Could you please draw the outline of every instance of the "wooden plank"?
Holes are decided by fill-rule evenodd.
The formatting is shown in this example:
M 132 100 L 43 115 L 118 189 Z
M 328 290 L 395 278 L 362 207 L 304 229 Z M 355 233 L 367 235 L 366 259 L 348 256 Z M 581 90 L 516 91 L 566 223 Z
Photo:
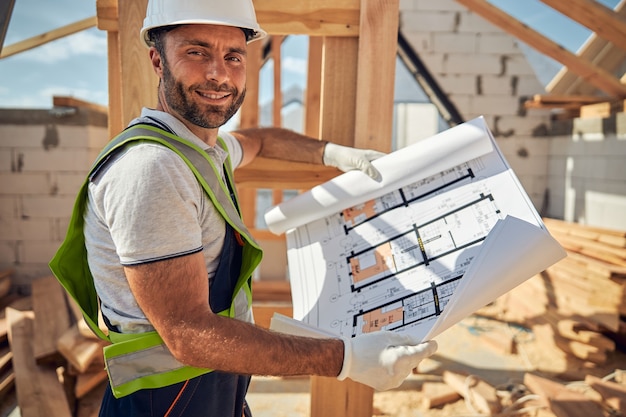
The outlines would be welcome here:
M 605 69 L 610 72 L 616 71 L 622 64 L 626 56 L 626 52 L 607 40 L 593 33 L 581 48 L 577 51 L 577 55 L 581 58 L 587 60 L 597 66 Z M 565 67 L 560 70 L 554 78 L 550 81 L 546 87 L 547 91 L 558 94 L 597 94 L 596 88 L 586 82 L 575 74 L 571 72 Z M 626 18 L 626 0 L 621 0 L 615 8 L 615 13 L 622 19 Z M 626 84 L 622 79 L 622 83 Z
M 96 361 L 101 359 L 103 354 L 102 348 L 107 345 L 107 342 L 97 339 L 88 338 L 83 336 L 78 329 L 76 325 L 67 329 L 59 338 L 57 342 L 57 346 L 58 350 L 68 362 L 80 372 L 85 372 L 89 369 L 90 365 Z
M 283 161 L 279 163 L 274 159 L 258 157 L 249 164 L 244 167 L 237 169 L 234 174 L 236 182 L 240 187 L 253 188 L 308 189 L 327 181 L 342 173 L 336 168 L 313 164 L 295 162 Z
M 239 128 L 245 128 L 256 127 L 259 123 L 259 74 L 262 64 L 262 42 L 254 42 L 248 46 L 247 67 L 246 97 L 240 110 L 240 117 Z M 250 229 L 255 229 L 257 189 L 251 187 L 244 187 L 239 184 L 238 180 L 246 175 L 245 167 L 235 170 L 235 177 L 242 216 L 245 225 Z M 269 184 L 264 187 L 270 187 L 273 186 Z M 252 171 L 254 168 L 247 167 Z M 255 178 L 251 176 L 248 178 Z
M 461 396 L 453 387 L 443 382 L 435 382 L 427 381 L 423 383 L 420 395 L 420 407 L 427 410 L 433 408 L 459 400 Z
M 66 303 L 64 290 L 54 276 L 47 277 L 38 279 L 32 282 L 32 291 L 33 309 L 35 316 L 34 325 L 33 348 L 34 356 L 37 363 L 42 364 L 48 362 L 53 363 L 58 361 L 61 357 L 57 349 L 57 341 L 67 330 L 71 326 L 70 318 L 70 314 Z
M 552 412 L 558 417 L 578 417 L 601 416 L 603 415 L 601 407 L 581 393 L 571 390 L 559 383 L 527 372 L 524 377 L 524 385 L 530 389 L 535 394 L 542 396 L 544 403 L 548 405 Z
M 55 369 L 38 366 L 35 361 L 32 343 L 34 328 L 34 313 L 30 311 L 20 311 L 8 306 L 6 313 L 9 324 L 9 339 L 13 356 L 13 366 L 15 374 L 15 378 L 17 397 L 21 417 L 68 417 L 72 415 L 62 386 L 59 382 Z
M 626 97 L 626 85 L 621 84 L 619 80 L 607 71 L 579 57 L 537 32 L 531 29 L 526 25 L 484 0 L 455 0 L 482 17 L 545 55 L 556 60 L 597 88 L 612 96 L 621 97 Z
M 108 113 L 108 108 L 105 106 L 68 96 L 53 96 L 53 106 L 57 107 L 65 107 L 84 108 L 104 113 Z
M 262 52 L 263 42 L 259 41 L 248 44 L 247 57 L 246 90 L 246 97 L 240 109 L 240 117 L 239 128 L 253 128 L 259 126 L 259 91 L 260 80 L 259 75 L 262 65 Z
M 9 294 L 10 290 L 11 290 L 13 270 L 9 269 L 9 270 L 0 271 L 0 298 L 4 297 Z
M 271 46 L 271 57 L 273 61 L 273 98 L 272 105 L 273 127 L 282 127 L 282 110 L 283 106 L 282 87 L 282 60 L 281 47 L 284 40 L 284 36 L 275 35 L 270 38 Z
M 253 298 L 255 302 L 272 301 L 291 302 L 291 289 L 290 282 L 286 280 L 282 281 L 259 280 L 255 280 L 252 284 Z
M 5 395 L 9 393 L 14 387 L 15 383 L 15 375 L 13 371 L 12 363 L 13 355 L 10 347 L 7 345 L 0 348 L 0 403 Z
M 581 106 L 580 111 L 580 119 L 599 118 L 607 118 L 616 113 L 623 112 L 625 107 L 626 100 L 615 100 L 613 101 L 609 101 L 593 104 Z
M 71 322 L 75 324 L 79 330 L 80 334 L 88 338 L 100 340 L 98 336 L 94 333 L 84 319 L 83 314 L 80 308 L 75 300 L 74 300 L 65 293 L 65 297 L 71 313 Z M 108 334 L 108 330 L 109 331 L 104 322 L 101 311 L 99 311 L 98 318 L 99 318 L 98 323 L 100 329 L 104 334 Z
M 575 236 L 570 236 L 553 232 L 553 237 L 566 249 L 580 254 L 612 264 L 617 265 L 622 267 L 626 267 L 626 248 L 617 247 Z
M 98 417 L 103 395 L 107 383 L 101 383 L 100 386 L 94 388 L 77 402 L 75 417 Z
M 396 57 L 398 46 L 399 0 L 361 0 L 361 33 L 359 40 L 358 59 L 359 63 L 356 90 L 355 130 L 354 146 L 360 148 L 373 149 L 385 152 L 391 152 L 391 140 L 393 125 L 393 112 Z
M 356 105 L 356 81 L 359 70 L 358 66 L 359 38 L 342 38 L 336 37 L 324 37 L 322 65 L 322 74 L 320 132 L 321 138 L 341 145 L 354 146 L 355 137 Z M 371 387 L 349 380 L 339 381 L 335 378 L 312 376 L 311 381 L 311 404 L 310 417 L 324 417 L 337 414 L 338 409 L 342 415 L 354 417 L 371 417 L 373 413 L 373 397 L 374 391 Z M 361 64 L 367 66 L 380 64 L 379 60 Z
M 307 81 L 307 85 L 305 93 L 305 112 L 304 131 L 306 135 L 315 138 L 319 138 L 320 134 L 320 107 L 322 78 L 323 37 L 309 37 L 308 54 Z
M 623 50 L 626 50 L 626 38 L 624 35 L 626 32 L 626 22 L 620 18 L 613 10 L 596 1 L 580 0 L 569 0 L 565 2 L 561 0 L 540 0 L 545 4 L 551 7 L 573 20 L 588 28 L 593 32 L 612 43 Z
M 119 1 L 119 34 L 121 83 L 118 91 L 113 93 L 121 95 L 122 126 L 126 126 L 132 119 L 140 114 L 141 108 L 145 106 L 154 108 L 157 103 L 157 94 L 158 78 L 154 74 L 148 54 L 148 50 L 142 43 L 138 35 L 142 26 L 147 6 L 147 0 L 137 0 L 133 1 Z
M 340 415 L 354 417 L 371 417 L 373 414 L 373 398 L 374 390 L 370 387 L 353 381 L 349 379 L 339 382 L 336 378 L 312 376 L 310 381 L 311 385 L 311 417 L 324 417 Z
M 557 324 L 557 328 L 560 335 L 568 339 L 582 343 L 595 346 L 608 352 L 610 351 L 614 351 L 616 347 L 614 341 L 598 332 L 590 330 L 580 329 L 579 326 L 580 322 L 569 319 L 560 319 Z
M 324 37 L 322 77 L 321 112 L 320 138 L 325 140 L 345 146 L 354 146 L 356 98 L 356 87 L 358 56 L 358 38 L 348 38 Z
M 625 385 L 610 381 L 605 381 L 592 375 L 587 375 L 584 382 L 594 390 L 600 394 L 605 403 L 613 409 L 618 411 L 621 415 L 626 415 L 626 387 Z
M 626 247 L 626 231 L 614 229 L 595 227 L 579 223 L 572 222 L 551 218 L 543 218 L 544 223 L 551 233 L 553 231 L 569 235 L 582 237 L 591 240 L 601 242 L 618 247 Z
M 108 128 L 109 138 L 112 138 L 124 129 L 123 100 L 123 96 L 121 91 L 122 87 L 122 74 L 121 51 L 119 37 L 119 32 L 115 31 L 107 32 L 108 68 Z
M 502 408 L 500 401 L 496 393 L 495 388 L 477 376 L 454 372 L 445 370 L 443 374 L 443 378 L 444 382 L 454 389 L 458 393 L 473 405 L 479 412 L 491 415 L 499 412 Z
M 293 317 L 293 308 L 291 302 L 266 301 L 262 302 L 253 301 L 252 307 L 255 323 L 259 326 L 265 328 L 270 328 L 271 319 L 276 312 L 288 317 Z
M 300 34 L 318 36 L 348 36 L 355 37 L 359 35 L 359 22 L 360 0 L 308 0 L 304 1 L 282 0 L 254 0 L 254 5 L 258 22 L 264 30 L 273 35 L 279 35 Z
M 64 26 L 24 40 L 3 47 L 0 53 L 0 59 L 5 58 L 24 51 L 40 46 L 44 44 L 96 26 L 97 22 L 96 15 Z
M 112 32 L 117 32 L 119 28 L 119 19 L 118 0 L 96 0 L 97 22 L 98 29 L 107 31 Z
M 106 370 L 102 369 L 94 372 L 81 373 L 76 376 L 76 382 L 74 390 L 74 394 L 79 400 L 87 395 L 93 390 L 101 385 L 105 381 L 109 378 Z

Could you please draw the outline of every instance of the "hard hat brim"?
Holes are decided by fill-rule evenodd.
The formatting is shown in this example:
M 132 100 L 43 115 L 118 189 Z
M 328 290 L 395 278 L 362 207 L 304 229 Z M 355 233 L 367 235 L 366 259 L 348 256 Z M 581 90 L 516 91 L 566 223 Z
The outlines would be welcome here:
M 254 32 L 251 38 L 247 39 L 247 43 L 262 39 L 267 36 L 267 32 L 266 32 L 258 26 L 253 28 L 249 23 L 239 22 L 243 24 L 237 24 L 237 22 L 226 22 L 217 20 L 201 19 L 183 19 L 181 20 L 177 20 L 170 22 L 166 25 L 160 24 L 151 24 L 148 22 L 144 22 L 144 26 L 140 31 L 140 38 L 145 46 L 149 48 L 152 44 L 149 39 L 149 34 L 150 30 L 161 27 L 168 26 L 185 25 L 198 24 L 211 25 L 228 26 L 246 29 L 249 29 Z

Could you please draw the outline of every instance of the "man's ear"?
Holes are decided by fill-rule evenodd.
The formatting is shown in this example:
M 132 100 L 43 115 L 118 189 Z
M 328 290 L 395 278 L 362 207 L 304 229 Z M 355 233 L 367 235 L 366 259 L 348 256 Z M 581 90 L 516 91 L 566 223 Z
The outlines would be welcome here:
M 149 54 L 152 65 L 152 67 L 156 75 L 160 78 L 162 77 L 163 69 L 163 61 L 160 55 L 156 49 L 157 48 L 151 47 L 149 51 Z

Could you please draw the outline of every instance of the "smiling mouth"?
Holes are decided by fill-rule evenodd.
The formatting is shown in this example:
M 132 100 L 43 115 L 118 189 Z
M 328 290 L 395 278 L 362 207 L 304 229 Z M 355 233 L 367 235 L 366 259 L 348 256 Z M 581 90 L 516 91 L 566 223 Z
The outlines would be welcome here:
M 226 98 L 231 95 L 229 94 L 231 93 L 206 93 L 198 92 L 199 95 L 205 98 L 213 100 L 220 100 Z

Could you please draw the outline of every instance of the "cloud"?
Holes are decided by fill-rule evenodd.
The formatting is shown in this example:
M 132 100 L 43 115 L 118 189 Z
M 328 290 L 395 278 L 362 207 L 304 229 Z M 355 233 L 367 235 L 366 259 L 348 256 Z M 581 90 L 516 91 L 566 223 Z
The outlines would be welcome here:
M 20 60 L 47 64 L 51 64 L 66 60 L 74 56 L 87 55 L 107 57 L 107 43 L 105 35 L 93 30 L 86 30 L 48 43 L 28 51 L 22 52 L 14 56 L 14 60 Z
M 299 75 L 306 75 L 307 71 L 307 61 L 303 59 L 291 57 L 287 56 L 282 59 L 281 62 L 283 70 L 295 73 Z

